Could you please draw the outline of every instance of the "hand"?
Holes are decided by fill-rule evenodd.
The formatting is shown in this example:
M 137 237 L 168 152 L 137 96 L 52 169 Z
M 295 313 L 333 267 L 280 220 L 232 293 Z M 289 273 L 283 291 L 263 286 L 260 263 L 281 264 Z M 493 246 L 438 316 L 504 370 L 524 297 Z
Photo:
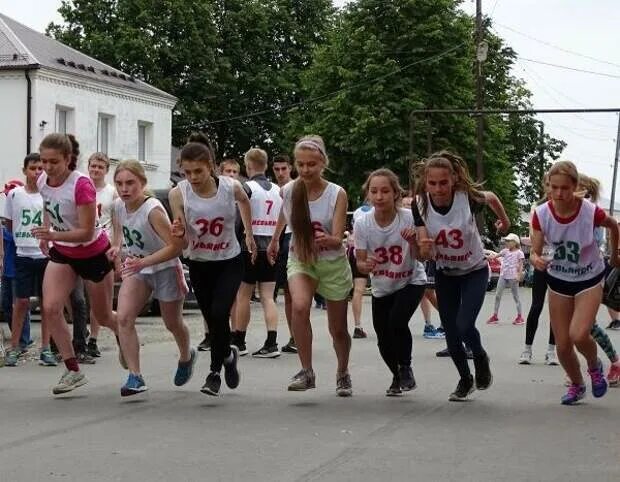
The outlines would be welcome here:
M 49 226 L 42 226 L 36 227 L 31 230 L 31 232 L 36 239 L 40 240 L 53 241 L 54 239 L 54 233 Z
M 415 245 L 416 239 L 416 233 L 415 229 L 411 228 L 406 228 L 401 231 L 401 236 L 411 245 Z
M 180 218 L 177 218 L 172 222 L 171 227 L 171 233 L 173 237 L 182 238 L 185 236 L 186 229 L 185 228 Z
M 118 255 L 120 250 L 119 247 L 113 246 L 111 248 L 106 251 L 106 256 L 109 261 L 114 262 Z
M 245 240 L 248 250 L 251 254 L 251 263 L 254 264 L 256 260 L 257 254 L 257 249 L 255 241 L 253 235 L 249 234 L 250 235 L 246 235 L 246 239 Z
M 548 266 L 549 262 L 545 261 L 542 257 L 535 254 L 533 254 L 530 258 L 531 263 L 536 270 L 541 271 L 546 271 Z
M 320 248 L 332 248 L 335 243 L 335 237 L 328 234 L 322 231 L 316 231 L 314 237 L 315 245 Z
M 142 264 L 142 258 L 134 257 L 128 257 L 124 262 L 121 267 L 121 278 L 124 279 L 139 272 L 143 268 Z
M 371 256 L 368 256 L 364 262 L 359 266 L 363 269 L 359 270 L 367 274 L 373 272 L 376 267 L 378 263 L 378 261 L 375 257 Z
M 268 246 L 267 251 L 267 256 L 269 261 L 271 265 L 275 265 L 276 262 L 279 249 L 279 245 L 278 241 L 273 238 L 272 239 Z
M 45 240 L 40 240 L 39 244 L 39 248 L 43 254 L 47 257 L 49 257 L 49 241 Z
M 504 234 L 507 233 L 510 227 L 510 221 L 507 219 L 498 219 L 495 223 L 495 228 L 496 226 L 497 231 Z

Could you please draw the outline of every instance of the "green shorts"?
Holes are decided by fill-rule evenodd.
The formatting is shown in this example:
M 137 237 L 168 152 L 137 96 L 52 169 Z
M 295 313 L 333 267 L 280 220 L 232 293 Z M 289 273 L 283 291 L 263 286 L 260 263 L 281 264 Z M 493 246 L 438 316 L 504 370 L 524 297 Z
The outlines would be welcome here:
M 287 264 L 287 278 L 289 279 L 297 274 L 305 274 L 318 282 L 317 292 L 327 300 L 334 301 L 346 300 L 353 286 L 351 269 L 347 259 L 344 255 L 338 258 L 329 260 L 319 260 L 312 264 L 305 264 L 293 259 L 289 258 Z

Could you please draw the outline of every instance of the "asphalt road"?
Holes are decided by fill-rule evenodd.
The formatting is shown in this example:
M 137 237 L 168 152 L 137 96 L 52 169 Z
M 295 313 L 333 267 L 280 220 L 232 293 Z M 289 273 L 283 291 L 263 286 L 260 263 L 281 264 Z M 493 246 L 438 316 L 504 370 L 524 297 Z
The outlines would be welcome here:
M 471 401 L 460 404 L 446 400 L 458 380 L 451 360 L 435 358 L 435 351 L 445 346 L 442 340 L 423 340 L 420 313 L 414 314 L 414 368 L 419 388 L 401 398 L 388 398 L 383 394 L 392 379 L 380 359 L 370 321 L 369 299 L 365 298 L 364 323 L 371 337 L 353 341 L 351 368 L 354 396 L 346 400 L 335 396 L 335 358 L 326 328 L 325 312 L 313 309 L 314 359 L 318 389 L 304 393 L 287 393 L 288 379 L 300 368 L 296 355 L 283 354 L 279 359 L 265 360 L 245 357 L 241 360 L 242 382 L 235 392 L 224 388 L 217 399 L 199 393 L 209 365 L 209 353 L 201 353 L 195 378 L 184 388 L 172 386 L 177 351 L 159 319 L 141 318 L 144 375 L 150 390 L 142 401 L 123 402 L 118 392 L 125 376 L 110 348 L 96 365 L 84 367 L 91 383 L 66 396 L 53 398 L 50 389 L 60 376 L 60 368 L 43 368 L 28 360 L 15 368 L 0 368 L 0 481 L 109 481 L 132 480 L 167 481 L 219 480 L 294 481 L 379 481 L 404 480 L 429 481 L 620 481 L 620 438 L 618 432 L 620 389 L 611 389 L 603 399 L 587 398 L 581 406 L 565 407 L 558 403 L 564 391 L 562 369 L 543 365 L 548 326 L 546 311 L 534 348 L 535 365 L 521 367 L 516 363 L 522 347 L 525 328 L 509 324 L 514 317 L 512 300 L 505 294 L 502 325 L 486 326 L 494 295 L 488 295 L 479 323 L 491 359 L 495 382 L 487 392 L 475 392 Z M 258 349 L 263 341 L 264 329 L 259 306 L 254 304 L 247 348 Z M 200 342 L 201 320 L 195 311 L 186 314 L 196 343 Z M 524 306 L 529 307 L 529 290 L 522 290 Z M 611 332 L 614 343 L 620 347 L 620 332 Z M 281 323 L 280 342 L 286 342 L 286 328 Z M 111 337 L 105 336 L 101 344 L 112 347 Z M 608 321 L 602 309 L 600 321 Z

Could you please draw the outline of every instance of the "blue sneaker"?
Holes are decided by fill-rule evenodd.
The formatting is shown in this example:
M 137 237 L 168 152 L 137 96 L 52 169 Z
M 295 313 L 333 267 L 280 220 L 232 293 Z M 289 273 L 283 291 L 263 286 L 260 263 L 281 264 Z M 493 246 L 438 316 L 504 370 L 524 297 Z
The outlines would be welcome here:
M 194 370 L 194 366 L 196 362 L 197 358 L 197 353 L 195 349 L 191 347 L 190 352 L 190 360 L 185 362 L 181 362 L 179 361 L 176 373 L 174 379 L 174 386 L 181 386 L 189 382 L 192 377 Z
M 608 385 L 604 375 L 602 362 L 599 358 L 597 361 L 597 366 L 593 369 L 588 369 L 588 372 L 591 378 L 592 386 L 592 393 L 595 398 L 600 398 L 606 394 Z
M 145 384 L 143 377 L 140 375 L 129 373 L 127 381 L 123 387 L 121 387 L 121 396 L 126 397 L 138 394 L 145 392 L 148 388 Z
M 436 331 L 435 327 L 431 324 L 425 324 L 423 333 L 423 337 L 427 339 L 431 339 L 435 337 L 437 332 Z
M 9 367 L 13 367 L 17 366 L 18 360 L 20 354 L 19 350 L 11 349 L 6 352 L 5 359 L 5 366 Z
M 574 384 L 569 385 L 567 393 L 561 398 L 561 404 L 566 405 L 572 405 L 583 399 L 585 397 L 586 389 L 585 385 Z

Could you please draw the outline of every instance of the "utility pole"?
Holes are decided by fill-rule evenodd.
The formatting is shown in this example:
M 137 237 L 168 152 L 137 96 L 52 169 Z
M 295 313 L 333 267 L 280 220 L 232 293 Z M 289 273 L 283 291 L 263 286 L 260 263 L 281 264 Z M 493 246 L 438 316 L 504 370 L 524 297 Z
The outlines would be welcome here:
M 543 182 L 545 171 L 545 150 L 544 127 L 544 122 L 538 121 L 540 126 L 539 149 L 539 156 L 540 178 L 540 182 L 539 191 L 541 194 L 541 198 L 544 193 L 544 189 Z
M 484 79 L 482 73 L 482 64 L 486 59 L 488 47 L 484 41 L 482 10 L 482 0 L 476 0 L 476 94 L 476 110 L 479 111 L 476 115 L 476 136 L 477 140 L 476 145 L 476 177 L 478 182 L 484 181 L 484 172 L 483 155 L 484 149 L 483 145 L 484 139 L 484 116 L 480 113 L 484 106 Z
M 620 154 L 620 115 L 619 113 L 618 125 L 618 129 L 616 139 L 616 147 L 614 165 L 612 186 L 610 204 L 609 213 L 612 217 L 614 213 L 615 197 L 618 166 Z

